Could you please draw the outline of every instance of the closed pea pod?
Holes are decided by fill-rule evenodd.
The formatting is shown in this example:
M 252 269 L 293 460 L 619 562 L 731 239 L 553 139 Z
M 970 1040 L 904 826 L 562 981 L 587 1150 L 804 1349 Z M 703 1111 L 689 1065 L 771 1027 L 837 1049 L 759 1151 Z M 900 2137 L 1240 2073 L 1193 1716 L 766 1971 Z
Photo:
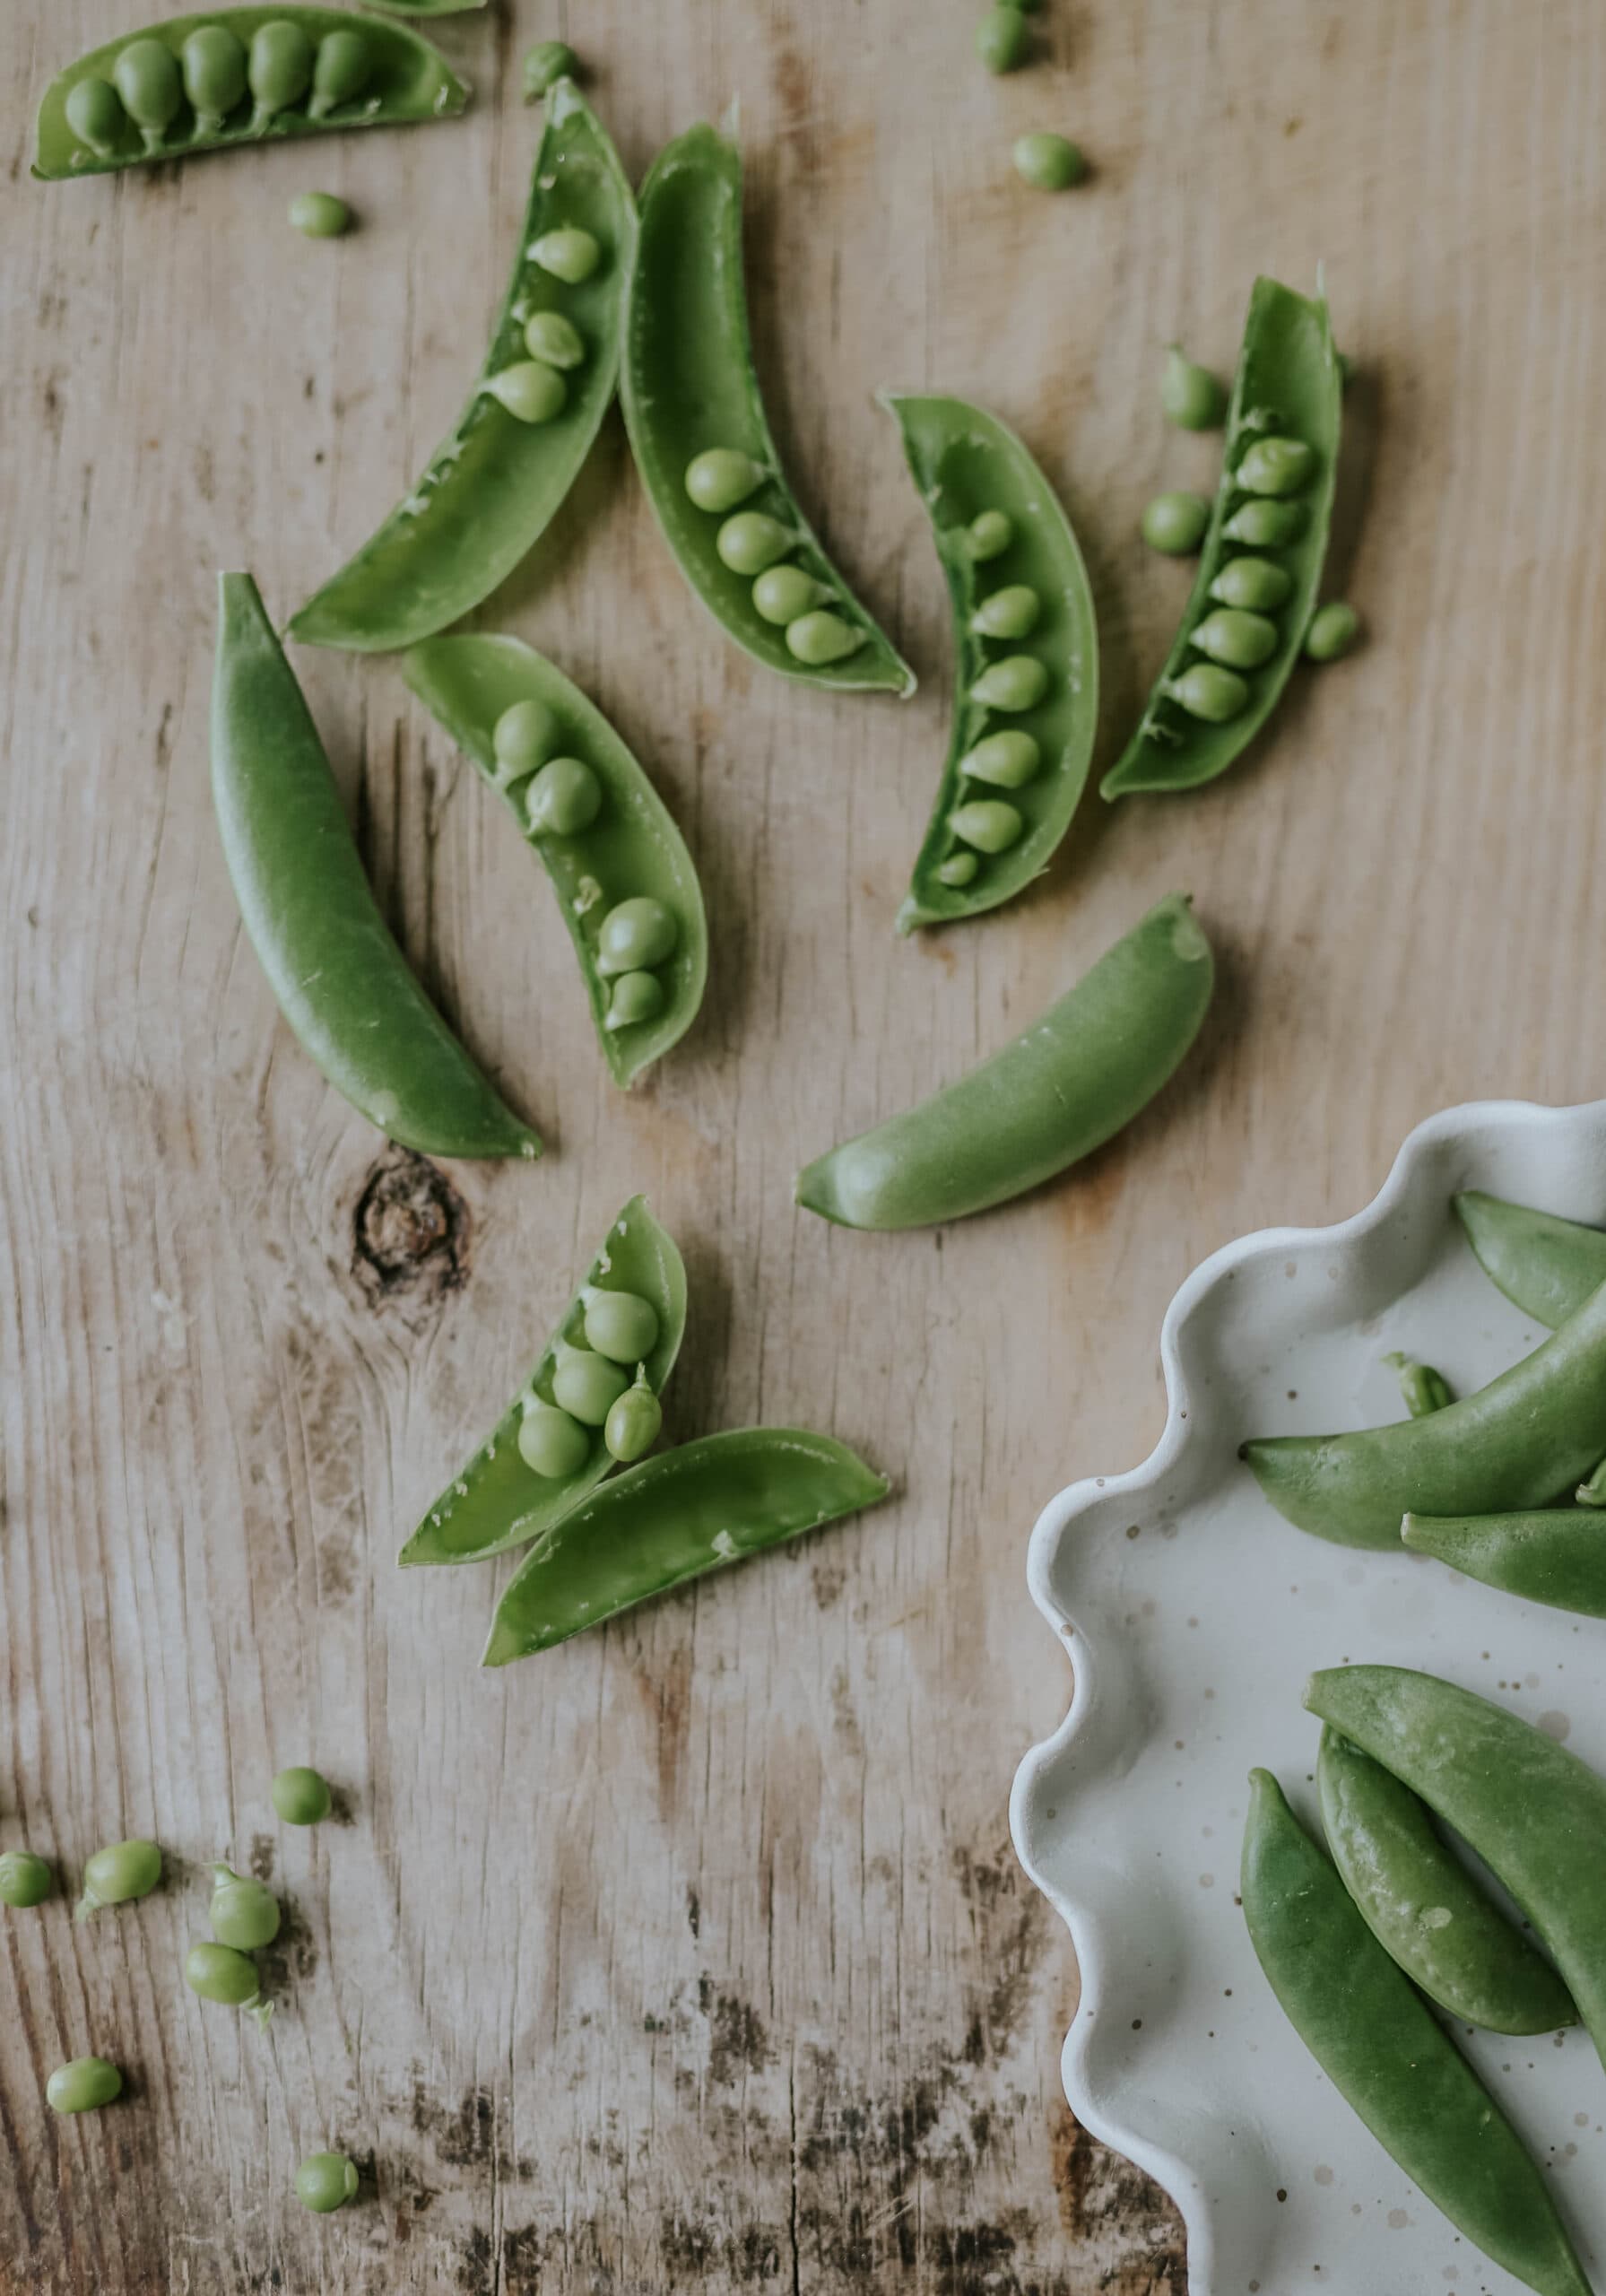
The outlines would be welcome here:
M 71 2061 L 55 2069 L 47 2082 L 46 2097 L 50 2109 L 59 2114 L 68 2115 L 101 2109 L 120 2096 L 124 2084 L 121 2071 L 107 2060 L 95 2057 L 87 2057 Z
M 1480 1191 L 1463 1191 L 1453 1198 L 1454 1210 L 1478 1260 L 1496 1285 L 1523 1310 L 1553 1330 L 1575 1314 L 1606 1279 L 1606 1231 L 1513 1204 Z
M 1584 1616 L 1606 1617 L 1606 1526 L 1597 1505 L 1585 1505 L 1473 1516 L 1439 1517 L 1407 1512 L 1400 1527 L 1403 1544 L 1412 1552 L 1431 1555 L 1471 1578 L 1519 1598 Z
M 185 92 L 196 115 L 197 131 L 205 135 L 221 132 L 227 116 L 244 101 L 247 92 L 247 58 L 244 45 L 227 24 L 203 24 L 186 36 L 180 52 Z

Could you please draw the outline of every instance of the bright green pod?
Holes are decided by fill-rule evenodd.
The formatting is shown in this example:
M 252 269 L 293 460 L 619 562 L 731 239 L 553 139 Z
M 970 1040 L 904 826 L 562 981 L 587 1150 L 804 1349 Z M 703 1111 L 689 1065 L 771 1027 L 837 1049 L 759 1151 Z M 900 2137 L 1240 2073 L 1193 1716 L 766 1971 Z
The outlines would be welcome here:
M 211 23 L 199 25 L 185 38 L 180 52 L 184 91 L 195 114 L 197 132 L 208 135 L 220 134 L 229 114 L 244 102 L 247 93 L 247 53 L 241 41 L 227 24 Z
M 1570 1319 L 1606 1280 L 1606 1231 L 1511 1203 L 1480 1191 L 1463 1191 L 1454 1196 L 1454 1207 L 1479 1261 L 1496 1285 L 1525 1313 L 1552 1330 Z
M 1606 1617 L 1606 1522 L 1597 1506 L 1584 1504 L 1570 1508 L 1445 1517 L 1407 1513 L 1400 1535 L 1409 1550 L 1432 1555 L 1469 1578 L 1522 1599 L 1584 1616 Z

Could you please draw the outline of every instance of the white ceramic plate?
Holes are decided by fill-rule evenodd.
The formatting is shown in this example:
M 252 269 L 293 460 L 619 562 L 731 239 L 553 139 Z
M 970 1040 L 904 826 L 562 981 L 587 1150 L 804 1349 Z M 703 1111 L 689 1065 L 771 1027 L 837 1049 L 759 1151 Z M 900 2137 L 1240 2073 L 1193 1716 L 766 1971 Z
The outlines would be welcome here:
M 1333 1229 L 1268 1231 L 1223 1248 L 1192 1274 L 1169 1308 L 1160 1338 L 1169 1412 L 1160 1445 L 1138 1470 L 1072 1484 L 1042 1513 L 1030 1544 L 1029 1587 L 1072 1659 L 1075 1692 L 1066 1722 L 1020 1767 L 1011 1815 L 1020 1860 L 1072 1929 L 1083 1989 L 1063 2056 L 1067 2098 L 1083 2125 L 1159 2179 L 1187 2224 L 1189 2296 L 1281 2296 L 1315 2288 L 1352 2296 L 1515 2296 L 1521 2283 L 1479 2256 L 1398 2170 L 1327 2083 L 1284 2019 L 1254 1958 L 1235 1893 L 1250 1767 L 1273 1769 L 1309 1822 L 1318 1726 L 1299 1702 L 1310 1671 L 1347 1661 L 1398 1664 L 1440 1674 L 1541 1724 L 1606 1771 L 1606 1625 L 1512 1600 L 1419 1557 L 1354 1552 L 1305 1536 L 1274 1513 L 1236 1455 L 1248 1435 L 1341 1430 L 1402 1416 L 1398 1386 L 1380 1357 L 1401 1347 L 1439 1367 L 1460 1395 L 1484 1382 L 1544 1337 L 1482 1274 L 1450 1209 L 1452 1192 L 1468 1186 L 1606 1225 L 1606 1102 L 1565 1110 L 1491 1102 L 1444 1112 L 1412 1133 L 1376 1202 Z M 1479 2037 L 1468 2049 L 1553 2180 L 1585 2266 L 1606 2278 L 1606 2074 L 1585 2037 Z

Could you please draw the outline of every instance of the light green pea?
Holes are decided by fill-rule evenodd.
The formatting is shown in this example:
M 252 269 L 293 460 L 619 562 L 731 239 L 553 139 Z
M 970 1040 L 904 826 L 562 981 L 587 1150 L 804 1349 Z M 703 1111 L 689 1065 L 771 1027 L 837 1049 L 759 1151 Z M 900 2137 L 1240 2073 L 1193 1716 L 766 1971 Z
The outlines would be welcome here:
M 612 1406 L 629 1384 L 629 1374 L 614 1361 L 594 1352 L 558 1343 L 558 1362 L 552 1377 L 553 1396 L 560 1407 L 586 1427 L 603 1428 Z
M 283 1768 L 273 1779 L 270 1790 L 273 1809 L 283 1822 L 305 1827 L 317 1822 L 328 1815 L 333 1805 L 333 1796 L 327 1782 L 317 1770 L 303 1764 Z
M 187 1984 L 202 1999 L 242 2008 L 255 2008 L 260 2001 L 259 1978 L 255 1965 L 244 1953 L 224 1944 L 202 1941 L 189 1947 L 183 1971 Z
M 1263 615 L 1231 608 L 1218 608 L 1203 619 L 1193 631 L 1188 642 L 1213 661 L 1237 670 L 1258 667 L 1277 649 L 1278 633 L 1275 624 Z
M 1360 620 L 1355 609 L 1345 602 L 1333 601 L 1320 608 L 1311 621 L 1305 641 L 1305 652 L 1311 660 L 1324 663 L 1338 659 L 1352 648 L 1360 634 Z
M 794 657 L 808 666 L 821 666 L 844 659 L 860 648 L 864 642 L 864 632 L 829 611 L 816 608 L 786 625 L 784 642 Z
M 308 114 L 316 121 L 327 117 L 335 109 L 356 100 L 368 85 L 372 74 L 373 58 L 369 43 L 358 30 L 343 28 L 327 34 L 317 45 Z
M 560 39 L 549 39 L 534 43 L 524 57 L 522 73 L 524 101 L 531 103 L 542 100 L 560 78 L 578 78 L 579 60 L 572 48 Z
M 213 1886 L 208 1916 L 214 1937 L 221 1945 L 243 1952 L 256 1951 L 273 1942 L 281 1925 L 282 1910 L 278 1899 L 261 1881 L 237 1874 L 227 1864 L 217 1863 L 212 1866 Z
M 121 2093 L 124 2079 L 118 2068 L 100 2057 L 86 2057 L 59 2066 L 48 2077 L 46 2091 L 47 2103 L 58 2114 L 73 2114 L 99 2109 L 113 2101 Z
M 583 363 L 586 354 L 584 340 L 571 321 L 562 313 L 551 309 L 536 311 L 526 323 L 524 332 L 525 344 L 532 359 L 560 370 L 573 370 Z
M 1043 699 L 1049 683 L 1047 671 L 1038 659 L 1026 656 L 1012 656 L 998 660 L 988 666 L 970 688 L 970 699 L 982 707 L 1013 714 L 1030 709 Z
M 1001 800 L 978 799 L 959 805 L 949 817 L 949 829 L 965 844 L 990 855 L 1002 853 L 1016 843 L 1023 831 L 1023 818 L 1016 808 Z
M 782 564 L 770 567 L 755 580 L 752 592 L 755 609 L 766 622 L 781 627 L 792 623 L 833 596 L 830 588 L 794 566 Z
M 482 386 L 482 392 L 496 398 L 517 421 L 536 426 L 552 421 L 562 410 L 568 396 L 567 386 L 560 371 L 536 360 L 517 362 L 487 379 Z
M 310 2155 L 299 2165 L 294 2180 L 296 2197 L 309 2212 L 320 2213 L 333 2213 L 355 2197 L 359 2189 L 359 2173 L 354 2163 L 345 2155 L 332 2151 Z
M 583 1329 L 588 1347 L 616 1362 L 628 1365 L 639 1362 L 649 1354 L 657 1339 L 659 1325 L 657 1311 L 650 1300 L 633 1293 L 594 1288 L 586 1294 Z
M 655 898 L 638 895 L 615 906 L 602 921 L 596 953 L 597 971 L 605 978 L 649 969 L 664 962 L 673 952 L 680 934 L 673 913 Z
M 970 627 L 974 634 L 994 639 L 1020 639 L 1029 635 L 1040 618 L 1041 604 L 1037 592 L 1025 584 L 1003 587 L 982 602 L 971 617 Z
M 1185 713 L 1210 723 L 1224 723 L 1241 713 L 1248 700 L 1248 689 L 1244 680 L 1233 672 L 1208 662 L 1192 665 L 1180 677 L 1165 684 L 1163 690 Z
M 980 863 L 976 852 L 968 850 L 953 854 L 938 865 L 935 874 L 939 883 L 952 889 L 963 888 L 974 881 L 979 870 Z
M 1261 613 L 1275 612 L 1286 600 L 1292 587 L 1291 577 L 1281 566 L 1263 558 L 1244 556 L 1228 561 L 1209 586 L 1209 596 L 1222 605 Z
M 1031 780 L 1041 767 L 1041 748 L 1034 737 L 1019 730 L 1005 730 L 986 736 L 961 757 L 958 770 L 965 775 L 999 787 L 1018 788 Z
M 534 771 L 551 753 L 559 733 L 552 714 L 542 701 L 532 698 L 511 704 L 497 719 L 491 738 L 499 786 L 506 787 Z
M 53 1876 L 45 1860 L 35 1854 L 25 1850 L 0 1854 L 0 1904 L 14 1909 L 31 1909 L 45 1900 L 51 1893 Z
M 534 1397 L 525 1404 L 517 1440 L 522 1460 L 536 1474 L 547 1480 L 564 1480 L 579 1472 L 590 1457 L 591 1439 L 584 1427 L 568 1412 Z
M 108 156 L 116 149 L 128 118 L 116 88 L 107 82 L 93 76 L 77 82 L 69 91 L 65 102 L 65 114 L 68 126 L 80 141 L 99 156 Z
M 716 549 L 723 563 L 734 573 L 750 578 L 758 576 L 785 556 L 795 545 L 796 536 L 774 518 L 762 512 L 741 511 L 725 520 L 716 538 Z
M 1029 42 L 1029 31 L 1022 11 L 1013 6 L 1001 5 L 994 7 L 978 23 L 975 36 L 976 50 L 988 71 L 1000 74 L 1014 69 L 1024 60 Z
M 156 1843 L 142 1839 L 129 1839 L 107 1846 L 94 1852 L 84 1866 L 82 1894 L 75 1909 L 75 1918 L 83 1919 L 102 1909 L 142 1899 L 154 1889 L 161 1874 L 161 1851 Z
M 603 804 L 603 786 L 594 770 L 582 761 L 569 756 L 551 759 L 534 777 L 525 794 L 526 816 L 532 834 L 569 836 L 579 834 L 597 818 Z
M 1297 492 L 1313 475 L 1315 457 L 1311 448 L 1303 441 L 1285 437 L 1268 437 L 1255 439 L 1239 462 L 1233 474 L 1235 483 L 1245 491 L 1261 497 L 1282 497 Z
M 1166 555 L 1188 556 L 1198 550 L 1209 524 L 1211 506 L 1196 494 L 1183 491 L 1168 491 L 1153 497 L 1143 511 L 1141 525 L 1142 537 L 1150 547 Z
M 261 24 L 252 37 L 247 65 L 247 81 L 255 102 L 251 128 L 257 133 L 265 132 L 275 116 L 297 104 L 311 86 L 315 57 L 310 40 L 299 25 L 278 18 Z
M 1086 174 L 1086 162 L 1080 147 L 1063 135 L 1046 130 L 1020 135 L 1013 146 L 1013 163 L 1020 178 L 1032 187 L 1057 192 L 1079 183 Z
M 635 1382 L 612 1404 L 604 1424 L 603 1441 L 611 1456 L 623 1464 L 631 1464 L 644 1457 L 659 1436 L 663 1422 L 663 1409 L 642 1370 L 638 1370 Z
M 1210 371 L 1190 360 L 1176 344 L 1168 349 L 1160 390 L 1162 410 L 1168 422 L 1194 432 L 1220 427 L 1225 418 L 1228 397 L 1223 384 Z
M 764 465 L 745 454 L 734 449 L 717 448 L 707 449 L 693 458 L 687 467 L 684 483 L 687 494 L 697 507 L 710 514 L 722 515 L 738 507 L 763 483 L 768 474 Z
M 623 973 L 614 980 L 609 1008 L 603 1024 L 611 1032 L 655 1018 L 664 1009 L 666 996 L 662 983 L 656 975 L 645 970 Z
M 329 239 L 343 236 L 352 222 L 351 210 L 338 196 L 326 192 L 314 191 L 299 194 L 291 200 L 287 213 L 291 226 L 304 236 L 314 239 Z
M 577 226 L 559 226 L 539 236 L 529 250 L 530 257 L 541 269 L 569 284 L 580 284 L 591 277 L 598 268 L 602 249 L 595 235 Z
M 1262 499 L 1244 503 L 1227 521 L 1221 532 L 1227 540 L 1252 549 L 1279 548 L 1297 539 L 1304 532 L 1308 517 L 1304 503 Z
M 206 136 L 221 132 L 227 116 L 244 101 L 247 91 L 246 48 L 231 29 L 222 24 L 196 26 L 185 39 L 180 52 L 184 90 L 196 115 L 196 131 Z
M 178 114 L 184 99 L 178 65 L 170 49 L 159 39 L 145 36 L 132 42 L 119 53 L 113 68 L 113 81 L 125 109 L 141 131 L 147 151 L 161 150 L 165 133 Z
M 1012 544 L 1014 534 L 1013 523 L 1007 514 L 996 509 L 987 509 L 977 514 L 967 529 L 967 541 L 971 558 L 977 563 L 987 562 L 1003 554 Z

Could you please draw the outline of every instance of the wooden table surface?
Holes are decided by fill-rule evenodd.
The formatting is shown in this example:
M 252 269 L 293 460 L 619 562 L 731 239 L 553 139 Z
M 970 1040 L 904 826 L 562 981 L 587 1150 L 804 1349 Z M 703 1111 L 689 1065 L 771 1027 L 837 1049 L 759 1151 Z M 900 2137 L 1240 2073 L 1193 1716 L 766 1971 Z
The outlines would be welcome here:
M 1606 554 L 1599 435 L 1606 343 L 1606 13 L 1594 0 L 1047 0 L 1035 68 L 994 82 L 971 56 L 972 0 L 517 0 L 437 27 L 479 92 L 464 121 L 43 187 L 28 180 L 31 101 L 53 71 L 138 14 L 118 0 L 10 0 L 0 264 L 4 987 L 0 1848 L 31 1842 L 68 1874 L 104 1839 L 153 1834 L 169 1860 L 161 1895 L 74 1929 L 64 1900 L 0 1923 L 0 2286 L 9 2296 L 786 2289 L 1182 2295 L 1181 2232 L 1164 2197 L 1071 2123 L 1056 2068 L 1076 1982 L 1067 1938 L 1013 1864 L 1004 1812 L 1015 1761 L 1064 1710 L 1069 1678 L 1022 1583 L 1033 1515 L 1068 1478 L 1137 1461 L 1161 1426 L 1158 1323 L 1184 1274 L 1244 1230 L 1357 1209 L 1418 1118 L 1480 1094 L 1577 1100 L 1606 1090 L 1600 1028 Z M 381 659 L 298 655 L 384 908 L 433 994 L 550 1146 L 539 1166 L 430 1169 L 389 1150 L 322 1082 L 281 1024 L 230 897 L 206 787 L 214 571 L 247 565 L 282 619 L 392 506 L 456 413 L 509 264 L 536 128 L 517 97 L 524 44 L 568 33 L 635 177 L 669 135 L 740 96 L 755 341 L 776 425 L 807 506 L 922 674 L 915 702 L 827 698 L 755 670 L 697 609 L 655 529 L 614 417 L 546 543 L 480 617 L 548 649 L 614 717 L 682 822 L 708 891 L 714 970 L 701 1022 L 641 1091 L 608 1083 L 553 900 L 493 799 Z M 1254 273 L 1312 285 L 1319 263 L 1354 359 L 1333 578 L 1368 619 L 1367 651 L 1296 683 L 1246 763 L 1194 798 L 1088 806 L 1045 882 L 987 921 L 901 944 L 890 926 L 945 745 L 949 642 L 941 578 L 876 384 L 927 384 L 979 398 L 1020 427 L 1072 509 L 1098 593 L 1108 763 L 1163 653 L 1189 578 L 1135 539 L 1151 491 L 1211 482 L 1218 442 L 1167 430 L 1155 391 L 1168 339 L 1228 370 Z M 832 1430 L 896 1478 L 882 1509 L 498 1675 L 476 1664 L 502 1564 L 426 1576 L 395 1570 L 401 1537 L 513 1390 L 615 1207 L 641 1188 L 684 1247 L 693 1309 L 669 1417 L 677 1438 L 762 1419 Z M 838 1233 L 791 1206 L 798 1162 L 946 1079 L 1021 1027 L 1156 897 L 1189 887 L 1222 960 L 1219 1003 L 1176 1085 L 1082 1171 L 985 1219 L 896 1238 Z M 204 1922 L 203 1862 L 230 1849 L 285 1893 L 270 2036 L 186 1993 L 179 1964 Z M 128 2100 L 77 2122 L 43 2109 L 52 2065 L 93 2048 L 127 2068 Z M 1055 199 L 1013 179 L 1011 138 L 1041 124 L 1082 140 L 1092 179 Z M 291 2196 L 296 2160 L 331 2143 L 362 2164 L 361 2205 L 312 2220 Z M 299 1833 L 273 1820 L 271 1773 L 306 1759 L 338 1783 L 341 1822 Z M 343 244 L 299 240 L 283 209 L 311 184 L 349 197 L 361 228 Z

